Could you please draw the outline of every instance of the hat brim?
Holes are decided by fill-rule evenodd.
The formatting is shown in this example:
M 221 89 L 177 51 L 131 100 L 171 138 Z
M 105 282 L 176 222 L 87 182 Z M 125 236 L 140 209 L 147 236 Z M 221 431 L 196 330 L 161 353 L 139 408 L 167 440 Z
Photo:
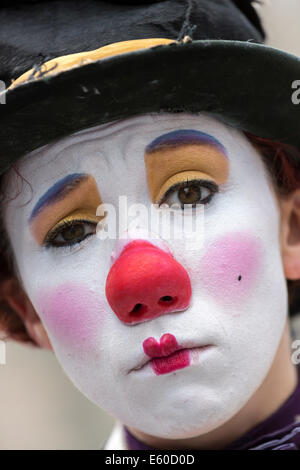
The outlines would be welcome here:
M 6 104 L 1 106 L 0 145 L 0 173 L 23 155 L 44 145 L 85 128 L 141 114 L 157 112 L 205 112 L 230 125 L 263 137 L 282 141 L 300 147 L 300 105 L 293 103 L 292 96 L 295 91 L 292 87 L 294 82 L 300 79 L 300 59 L 296 56 L 271 47 L 250 42 L 214 40 L 198 40 L 193 42 L 157 46 L 111 57 L 93 62 L 18 85 L 6 92 Z

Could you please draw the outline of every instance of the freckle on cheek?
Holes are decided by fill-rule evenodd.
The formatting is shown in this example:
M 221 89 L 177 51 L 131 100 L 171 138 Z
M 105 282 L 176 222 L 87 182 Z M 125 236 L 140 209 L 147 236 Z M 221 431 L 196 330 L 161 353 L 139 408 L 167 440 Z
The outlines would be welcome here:
M 201 282 L 204 288 L 217 300 L 223 303 L 230 304 L 243 300 L 251 293 L 259 279 L 259 274 L 261 271 L 263 252 L 261 242 L 254 236 L 242 233 L 231 233 L 215 241 L 209 248 L 200 262 L 200 270 Z
M 62 343 L 74 346 L 78 345 L 83 346 L 88 345 L 92 342 L 99 330 L 104 318 L 104 310 L 103 305 L 100 299 L 95 298 L 95 294 L 85 287 L 76 285 L 64 284 L 52 290 L 48 290 L 39 294 L 37 302 L 38 312 L 42 320 L 49 331 L 54 337 Z

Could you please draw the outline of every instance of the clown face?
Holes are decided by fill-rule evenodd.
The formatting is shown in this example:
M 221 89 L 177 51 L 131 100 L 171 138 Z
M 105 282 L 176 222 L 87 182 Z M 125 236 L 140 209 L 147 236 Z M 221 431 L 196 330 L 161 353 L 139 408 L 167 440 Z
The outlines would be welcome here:
M 276 197 L 261 157 L 242 133 L 204 114 L 161 114 L 140 116 L 88 129 L 32 152 L 19 161 L 18 170 L 28 183 L 20 188 L 18 176 L 12 172 L 6 177 L 9 196 L 17 196 L 5 209 L 5 222 L 15 255 L 20 278 L 29 297 L 47 332 L 58 361 L 74 384 L 86 397 L 124 423 L 145 433 L 167 438 L 187 438 L 203 434 L 220 426 L 232 417 L 245 405 L 261 384 L 269 371 L 281 338 L 287 315 L 287 294 L 280 249 L 280 215 Z M 169 226 L 185 216 L 184 203 L 193 209 L 188 217 L 201 218 L 202 235 L 189 245 L 183 237 L 164 236 L 153 229 L 142 210 L 132 227 L 129 208 L 135 203 L 148 210 L 154 204 L 165 204 L 158 209 L 167 215 L 173 203 L 178 205 L 176 221 L 169 219 Z M 121 227 L 115 236 L 100 236 L 114 225 L 114 217 L 120 215 L 120 198 L 125 196 L 129 210 L 123 217 Z M 102 203 L 106 209 L 101 216 L 97 209 Z

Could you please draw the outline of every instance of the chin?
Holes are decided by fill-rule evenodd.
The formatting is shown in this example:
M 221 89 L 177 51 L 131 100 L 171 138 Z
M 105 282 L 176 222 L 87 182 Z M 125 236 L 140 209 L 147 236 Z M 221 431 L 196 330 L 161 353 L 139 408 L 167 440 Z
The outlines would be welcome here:
M 144 408 L 135 409 L 135 416 L 122 416 L 121 421 L 132 427 L 146 434 L 166 439 L 190 439 L 207 433 L 216 429 L 229 420 L 239 411 L 243 404 L 238 402 L 238 400 L 231 400 L 229 395 L 225 400 L 221 390 L 215 391 L 209 390 L 206 395 L 198 390 L 194 390 L 187 394 L 180 394 L 176 397 L 172 396 L 170 400 L 162 400 L 158 403 L 153 401 L 151 404 L 148 402 L 144 404 Z

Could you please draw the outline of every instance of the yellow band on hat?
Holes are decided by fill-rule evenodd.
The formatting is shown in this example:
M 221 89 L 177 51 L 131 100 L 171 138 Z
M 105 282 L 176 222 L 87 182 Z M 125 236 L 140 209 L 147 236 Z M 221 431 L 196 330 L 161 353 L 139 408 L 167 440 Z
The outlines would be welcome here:
M 124 41 L 110 44 L 95 50 L 65 55 L 50 60 L 41 65 L 37 71 L 33 68 L 27 71 L 15 80 L 13 82 L 7 89 L 11 89 L 20 84 L 30 80 L 35 80 L 47 76 L 51 76 L 57 74 L 75 67 L 79 67 L 88 63 L 101 59 L 117 55 L 153 47 L 160 45 L 165 45 L 173 43 L 177 43 L 177 41 L 164 38 L 150 38 L 148 39 L 143 39 Z

